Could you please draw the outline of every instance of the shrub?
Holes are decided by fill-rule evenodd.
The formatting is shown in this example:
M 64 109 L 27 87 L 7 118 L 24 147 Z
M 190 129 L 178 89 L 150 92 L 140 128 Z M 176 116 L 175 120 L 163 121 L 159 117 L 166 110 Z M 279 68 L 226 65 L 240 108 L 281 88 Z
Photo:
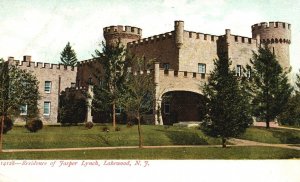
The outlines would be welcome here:
M 133 124 L 135 123 L 130 122 L 127 123 L 127 128 L 129 128 L 135 125 Z
M 4 134 L 5 134 L 12 129 L 13 125 L 13 122 L 9 117 L 5 116 L 4 119 L 3 135 Z M 0 119 L 0 131 L 2 127 L 2 116 Z
M 93 122 L 90 121 L 85 123 L 85 127 L 88 129 L 90 129 L 94 126 Z
M 43 128 L 43 122 L 39 119 L 34 119 L 36 120 L 32 120 L 28 122 L 27 123 L 25 126 L 25 128 L 31 132 L 36 132 L 41 129 Z
M 115 130 L 116 131 L 121 131 L 121 128 L 120 127 L 116 127 Z
M 84 123 L 86 117 L 87 109 L 87 104 L 86 100 L 84 96 L 81 92 L 74 92 L 77 90 L 72 90 L 68 93 L 64 92 L 60 95 L 60 102 L 58 120 L 62 125 L 70 124 L 71 125 L 76 125 L 79 123 Z
M 102 126 L 102 131 L 105 132 L 109 132 L 109 127 L 105 126 L 103 128 Z

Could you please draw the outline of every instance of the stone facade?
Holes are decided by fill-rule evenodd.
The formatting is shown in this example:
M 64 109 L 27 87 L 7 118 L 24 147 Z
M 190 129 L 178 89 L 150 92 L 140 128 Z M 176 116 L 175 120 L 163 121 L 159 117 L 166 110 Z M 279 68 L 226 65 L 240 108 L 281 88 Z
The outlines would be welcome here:
M 23 61 L 13 60 L 13 57 L 10 58 L 11 64 L 16 64 L 19 68 L 27 70 L 33 73 L 37 78 L 39 82 L 39 92 L 42 98 L 38 101 L 39 115 L 40 119 L 46 124 L 50 124 L 57 123 L 59 96 L 60 92 L 71 86 L 71 85 L 76 83 L 77 67 L 73 67 L 47 63 L 35 62 L 31 61 L 31 56 L 24 56 Z M 49 114 L 44 112 L 45 103 L 50 106 Z M 50 85 L 45 91 L 45 86 L 46 82 L 50 83 Z M 25 122 L 21 118 L 17 118 L 16 122 Z
M 247 65 L 252 57 L 253 51 L 257 51 L 261 44 L 267 44 L 276 55 L 281 65 L 285 68 L 290 68 L 289 53 L 289 45 L 291 42 L 291 25 L 287 23 L 281 22 L 260 23 L 251 26 L 252 37 L 247 37 L 236 35 L 232 35 L 230 29 L 226 29 L 224 35 L 213 35 L 184 30 L 184 21 L 174 21 L 174 30 L 164 33 L 146 38 L 142 38 L 142 29 L 136 27 L 124 26 L 110 26 L 102 29 L 107 44 L 113 44 L 119 39 L 129 52 L 144 59 L 144 67 L 138 69 L 152 69 L 151 73 L 154 73 L 154 81 L 156 84 L 156 102 L 154 112 L 154 124 L 163 124 L 164 113 L 156 114 L 160 112 L 164 112 L 162 103 L 164 94 L 179 91 L 191 92 L 201 95 L 201 87 L 207 79 L 214 66 L 213 62 L 221 54 L 225 54 L 232 62 L 232 68 L 238 69 Z M 58 98 L 59 92 L 70 86 L 74 82 L 79 87 L 87 87 L 90 83 L 99 84 L 99 78 L 103 72 L 101 65 L 92 59 L 80 62 L 74 69 L 68 68 L 64 69 L 62 66 L 44 63 L 36 63 L 24 60 L 18 65 L 23 69 L 27 69 L 31 71 L 36 75 L 40 82 L 40 91 L 43 97 L 39 102 L 41 107 L 45 101 L 51 101 L 51 117 L 44 117 L 41 110 L 41 115 L 44 122 L 56 123 Z M 44 92 L 44 87 L 45 81 L 51 81 L 52 85 L 52 90 L 50 94 Z M 147 67 L 150 62 L 153 66 Z

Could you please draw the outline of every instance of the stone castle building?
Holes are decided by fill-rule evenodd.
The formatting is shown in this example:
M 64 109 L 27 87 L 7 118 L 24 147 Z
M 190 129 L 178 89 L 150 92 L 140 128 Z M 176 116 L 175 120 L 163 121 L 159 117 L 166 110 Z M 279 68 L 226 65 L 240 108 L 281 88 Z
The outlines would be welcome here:
M 142 29 L 128 26 L 111 26 L 103 28 L 103 32 L 106 43 L 111 44 L 120 39 L 122 44 L 133 54 L 143 58 L 145 66 L 141 69 L 146 73 L 147 71 L 154 75 L 154 81 L 156 85 L 156 101 L 155 108 L 153 112 L 153 119 L 149 119 L 148 123 L 161 124 L 172 124 L 181 121 L 199 121 L 202 119 L 201 110 L 201 103 L 203 99 L 202 92 L 200 88 L 206 81 L 214 66 L 213 61 L 221 54 L 226 55 L 232 62 L 232 66 L 236 71 L 237 76 L 248 73 L 243 73 L 243 67 L 248 64 L 253 55 L 253 51 L 257 51 L 261 44 L 268 44 L 269 48 L 273 51 L 283 68 L 290 68 L 289 47 L 291 40 L 291 25 L 283 22 L 267 22 L 251 25 L 252 37 L 247 37 L 231 34 L 230 29 L 226 29 L 223 35 L 214 35 L 184 30 L 184 21 L 175 21 L 174 30 L 164 33 L 146 38 L 142 38 Z M 57 123 L 58 98 L 59 94 L 68 87 L 76 87 L 87 88 L 90 83 L 99 84 L 93 73 L 96 67 L 101 70 L 101 66 L 92 59 L 81 61 L 78 66 L 73 68 L 60 65 L 46 63 L 32 62 L 30 56 L 24 56 L 24 61 L 18 62 L 19 68 L 31 70 L 37 77 L 40 83 L 39 87 L 42 98 L 39 102 L 40 113 L 42 120 L 46 123 Z M 89 111 L 87 119 L 96 122 L 102 122 L 94 120 Z M 146 66 L 155 59 L 155 63 L 150 67 Z M 167 95 L 172 95 L 171 99 L 164 99 Z M 13 61 L 12 56 L 8 60 Z

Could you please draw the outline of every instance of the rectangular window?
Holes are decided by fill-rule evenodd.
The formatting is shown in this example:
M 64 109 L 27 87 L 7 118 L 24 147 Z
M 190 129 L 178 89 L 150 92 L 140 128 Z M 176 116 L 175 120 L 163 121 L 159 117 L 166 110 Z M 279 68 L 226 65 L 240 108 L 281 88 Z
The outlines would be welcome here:
M 51 81 L 45 81 L 45 86 L 44 90 L 46 93 L 50 93 L 51 91 Z
M 163 66 L 164 70 L 169 70 L 170 68 L 170 67 L 169 63 L 163 63 Z
M 200 73 L 205 74 L 206 72 L 206 64 L 200 63 L 198 65 L 198 73 Z
M 251 68 L 248 68 L 247 73 L 247 78 L 250 78 L 251 76 Z
M 27 115 L 27 104 L 23 105 L 20 107 L 20 115 Z
M 93 84 L 92 78 L 90 76 L 88 79 L 88 84 L 91 85 Z
M 71 88 L 76 88 L 76 83 L 72 82 L 71 84 Z
M 165 103 L 164 106 L 164 114 L 170 114 L 170 104 L 169 103 Z
M 241 65 L 237 65 L 236 68 L 236 76 L 240 77 L 241 76 L 242 66 Z
M 50 113 L 51 107 L 50 109 L 51 105 L 51 102 L 47 101 L 45 101 L 44 104 L 44 115 L 50 115 Z
M 117 115 L 121 115 L 122 111 L 122 108 L 121 107 L 117 107 L 115 110 L 115 114 Z

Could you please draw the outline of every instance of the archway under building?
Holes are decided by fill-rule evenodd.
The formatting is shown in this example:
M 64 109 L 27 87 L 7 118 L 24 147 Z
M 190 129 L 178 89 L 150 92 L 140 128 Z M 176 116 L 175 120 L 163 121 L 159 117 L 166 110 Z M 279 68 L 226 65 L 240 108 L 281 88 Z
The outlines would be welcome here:
M 202 95 L 198 93 L 187 91 L 170 91 L 163 94 L 162 99 L 161 106 L 161 110 L 162 118 L 164 125 L 173 125 L 174 123 L 185 122 L 202 122 L 206 113 L 205 104 L 205 97 Z

